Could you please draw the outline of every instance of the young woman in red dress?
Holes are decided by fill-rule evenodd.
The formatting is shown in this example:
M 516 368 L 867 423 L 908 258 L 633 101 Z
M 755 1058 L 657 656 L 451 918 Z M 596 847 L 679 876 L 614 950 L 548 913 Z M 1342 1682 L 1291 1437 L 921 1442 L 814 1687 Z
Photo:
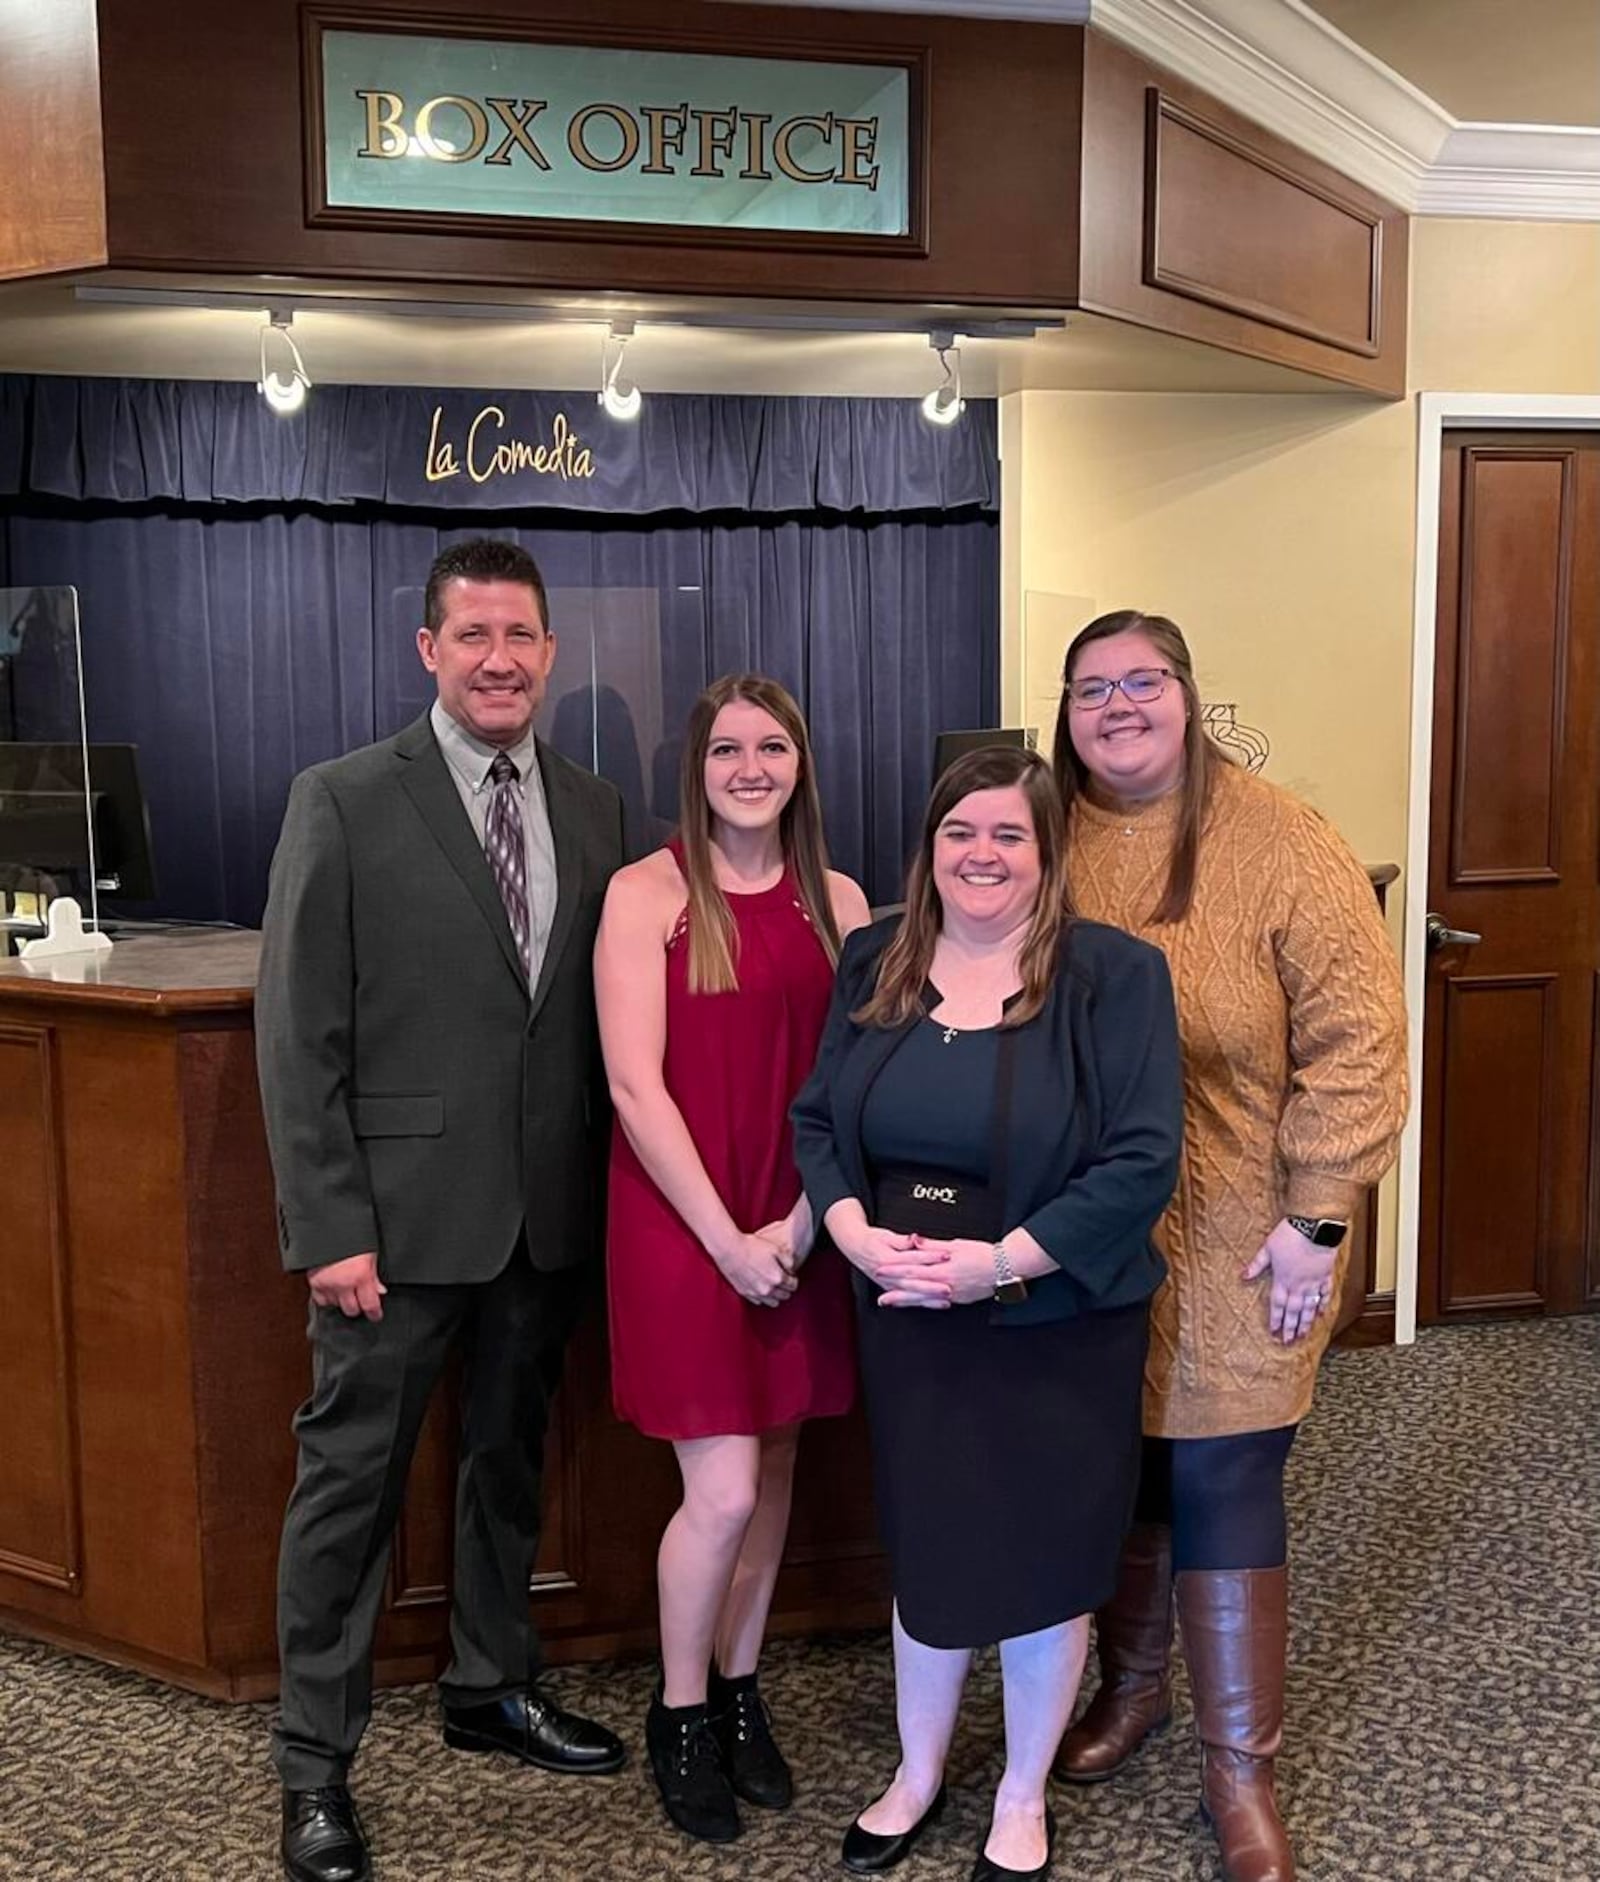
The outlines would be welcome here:
M 852 1304 L 845 1265 L 827 1244 L 810 1260 L 814 1228 L 793 1158 L 788 1106 L 813 1066 L 842 938 L 870 918 L 861 889 L 828 867 L 808 734 L 796 701 L 774 680 L 749 674 L 716 681 L 691 711 L 682 768 L 680 833 L 669 844 L 612 877 L 596 947 L 596 1005 L 617 1123 L 610 1166 L 607 1264 L 614 1404 L 620 1417 L 675 1446 L 684 1499 L 665 1530 L 657 1560 L 664 1681 L 645 1722 L 648 1753 L 669 1817 L 690 1836 L 724 1842 L 740 1833 L 736 1798 L 774 1809 L 788 1805 L 793 1785 L 756 1686 L 757 1663 L 787 1528 L 799 1427 L 806 1418 L 843 1414 L 853 1398 Z

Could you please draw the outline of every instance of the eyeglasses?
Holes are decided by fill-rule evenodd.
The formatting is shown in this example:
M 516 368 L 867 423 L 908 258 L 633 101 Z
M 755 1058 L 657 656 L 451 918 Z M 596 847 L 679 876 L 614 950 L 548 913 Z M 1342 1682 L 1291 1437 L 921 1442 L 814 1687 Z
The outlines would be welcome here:
M 1117 679 L 1097 677 L 1067 682 L 1065 689 L 1072 707 L 1082 711 L 1099 710 L 1108 704 L 1114 692 L 1120 690 L 1128 701 L 1134 704 L 1152 703 L 1164 694 L 1168 680 L 1174 677 L 1172 670 L 1164 667 L 1134 669 Z

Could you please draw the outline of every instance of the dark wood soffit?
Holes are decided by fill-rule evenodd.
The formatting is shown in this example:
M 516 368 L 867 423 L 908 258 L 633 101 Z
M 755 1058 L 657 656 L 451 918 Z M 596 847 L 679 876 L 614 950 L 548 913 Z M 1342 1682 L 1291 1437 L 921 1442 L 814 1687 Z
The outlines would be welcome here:
M 1081 303 L 1086 309 L 1293 367 L 1397 399 L 1405 392 L 1408 220 L 1402 211 L 1183 81 L 1092 30 L 1085 47 Z
M 106 260 L 106 225 L 95 0 L 0 0 L 0 280 L 99 265 Z
M 303 192 L 302 10 L 297 0 L 251 0 L 250 6 L 220 7 L 211 0 L 100 0 L 107 147 L 110 262 L 121 267 L 558 288 L 1001 305 L 1071 305 L 1077 281 L 1077 177 L 1083 28 L 1065 26 L 737 6 L 689 0 L 665 14 L 655 0 L 544 0 L 536 15 L 453 0 L 398 0 L 340 8 L 380 29 L 398 24 L 455 25 L 491 36 L 545 22 L 555 31 L 631 35 L 639 44 L 690 47 L 712 43 L 733 54 L 782 48 L 845 60 L 866 50 L 916 54 L 927 62 L 930 140 L 923 188 L 933 206 L 926 254 L 826 252 L 804 247 L 725 245 L 667 232 L 665 239 L 574 234 L 397 232 L 308 226 Z

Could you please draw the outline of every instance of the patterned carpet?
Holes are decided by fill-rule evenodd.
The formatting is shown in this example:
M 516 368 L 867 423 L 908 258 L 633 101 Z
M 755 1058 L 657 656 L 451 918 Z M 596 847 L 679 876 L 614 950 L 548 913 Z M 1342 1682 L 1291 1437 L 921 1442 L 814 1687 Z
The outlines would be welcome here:
M 1285 1809 L 1298 1839 L 1302 1882 L 1591 1882 L 1600 1877 L 1600 1319 L 1430 1332 L 1413 1349 L 1334 1354 L 1291 1469 L 1296 1573 L 1288 1746 L 1280 1766 Z M 358 1792 L 376 1848 L 378 1882 L 656 1882 L 657 1877 L 778 1882 L 835 1875 L 841 1829 L 887 1777 L 893 1762 L 891 1675 L 882 1636 L 775 1648 L 764 1675 L 801 1792 L 787 1816 L 755 1818 L 741 1842 L 719 1852 L 685 1843 L 665 1826 L 641 1761 L 609 1780 L 561 1781 L 444 1750 L 426 1689 L 382 1695 L 358 1771 Z M 224 1707 L 17 1640 L 0 1637 L 0 1879 L 15 1882 L 272 1882 L 278 1795 L 265 1757 L 266 1710 Z M 1178 1722 L 1119 1782 L 1057 1797 L 1062 1882 L 1216 1882 L 1220 1866 L 1197 1813 L 1187 1696 L 1180 1690 Z M 975 1674 L 951 1764 L 954 1808 L 901 1873 L 911 1882 L 966 1877 L 984 1821 L 1001 1745 L 996 1665 L 988 1655 Z M 561 1695 L 637 1740 L 651 1668 L 565 1669 L 553 1677 Z

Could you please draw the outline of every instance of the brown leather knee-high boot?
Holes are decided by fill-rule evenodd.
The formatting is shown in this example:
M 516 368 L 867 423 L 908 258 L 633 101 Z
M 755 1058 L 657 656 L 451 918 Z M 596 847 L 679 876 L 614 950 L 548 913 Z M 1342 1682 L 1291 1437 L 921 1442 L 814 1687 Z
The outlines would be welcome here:
M 1294 1882 L 1294 1856 L 1274 1798 L 1274 1759 L 1281 1743 L 1287 1634 L 1287 1569 L 1181 1571 L 1176 1578 L 1177 1610 L 1202 1750 L 1202 1806 L 1216 1833 L 1228 1882 Z
M 1096 1612 L 1096 1635 L 1101 1684 L 1083 1715 L 1066 1733 L 1055 1763 L 1055 1775 L 1070 1783 L 1104 1782 L 1122 1767 L 1147 1736 L 1168 1723 L 1171 1711 L 1170 1663 L 1173 1605 L 1170 1527 L 1140 1523 L 1131 1530 L 1124 1547 L 1117 1586 L 1110 1604 Z

